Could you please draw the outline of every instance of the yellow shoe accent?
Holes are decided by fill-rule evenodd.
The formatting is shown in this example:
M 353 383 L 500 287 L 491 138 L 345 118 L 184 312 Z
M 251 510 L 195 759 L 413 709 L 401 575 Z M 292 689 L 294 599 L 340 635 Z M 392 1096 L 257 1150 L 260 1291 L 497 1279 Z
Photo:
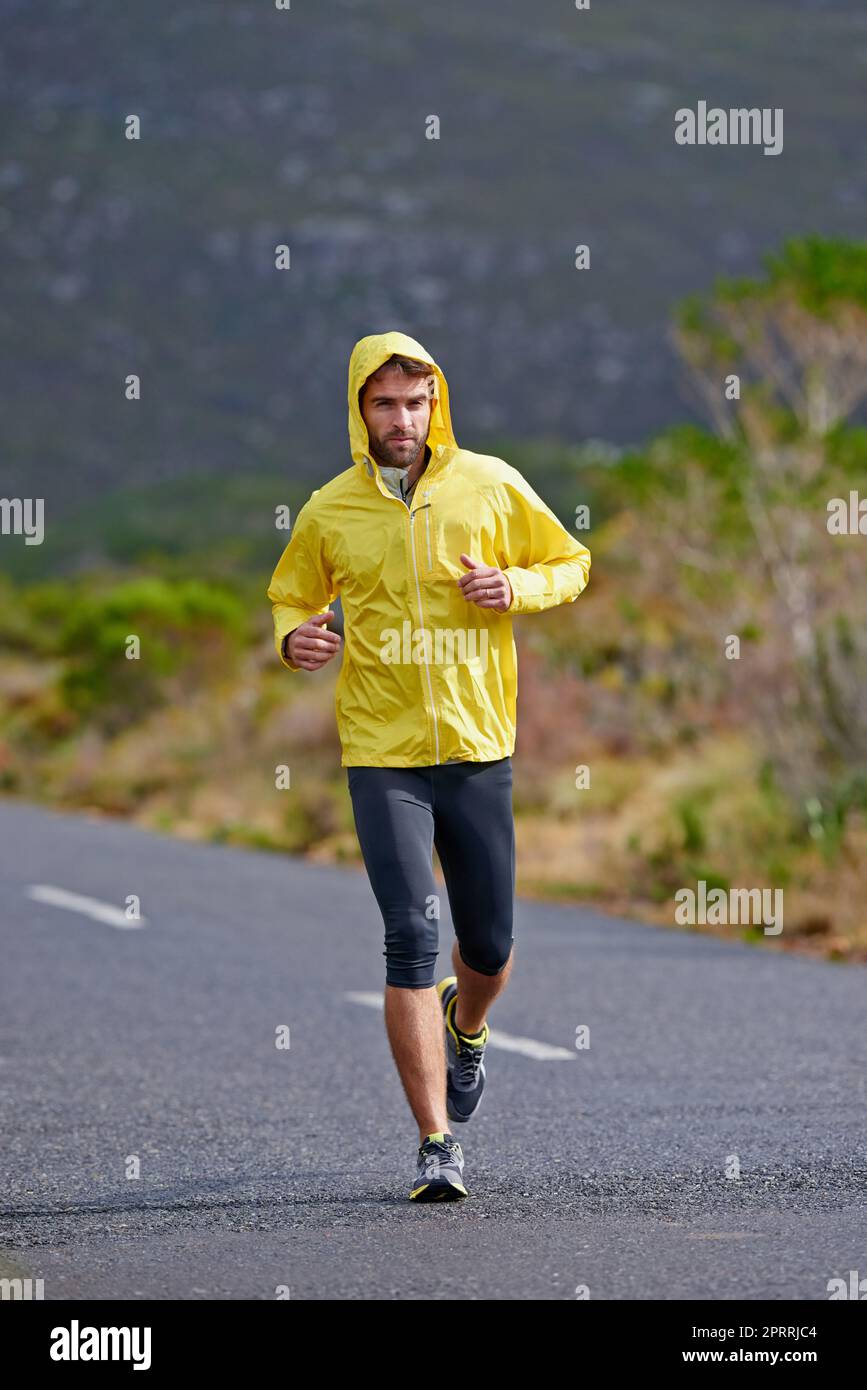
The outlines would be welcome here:
M 489 1038 L 489 1025 L 485 1022 L 481 1031 L 481 1038 L 470 1037 L 457 1030 L 454 1018 L 457 1000 L 457 992 L 446 1007 L 445 1014 L 446 1024 L 459 1049 L 461 1038 L 472 1046 L 486 1045 Z M 445 977 L 436 987 L 441 1002 L 444 990 L 453 984 L 458 985 L 456 976 Z
M 440 981 L 436 986 L 436 988 L 441 1002 L 443 994 L 448 987 L 452 985 L 457 985 L 457 976 L 449 976 Z
M 453 1018 L 457 997 L 456 994 L 446 1007 L 445 1016 L 446 1026 L 454 1038 L 457 1049 L 460 1050 L 460 1037 L 453 1022 Z
M 468 1035 L 458 1031 L 459 1036 L 470 1045 L 475 1046 L 485 1045 L 488 1042 L 489 1028 L 485 1022 L 478 1035 Z
M 454 1021 L 457 999 L 456 994 L 447 1006 L 445 1016 L 447 1029 L 451 1032 L 459 1051 L 462 1040 L 470 1046 L 486 1045 L 489 1037 L 489 1027 L 486 1022 L 483 1026 L 480 1038 L 466 1035 L 456 1028 Z
M 453 1192 L 457 1192 L 464 1197 L 468 1197 L 468 1191 L 461 1183 L 449 1181 L 449 1187 Z M 415 1200 L 431 1186 L 428 1182 L 410 1191 L 410 1199 Z M 430 1200 L 438 1201 L 449 1198 L 449 1189 L 443 1188 L 440 1192 L 436 1193 Z

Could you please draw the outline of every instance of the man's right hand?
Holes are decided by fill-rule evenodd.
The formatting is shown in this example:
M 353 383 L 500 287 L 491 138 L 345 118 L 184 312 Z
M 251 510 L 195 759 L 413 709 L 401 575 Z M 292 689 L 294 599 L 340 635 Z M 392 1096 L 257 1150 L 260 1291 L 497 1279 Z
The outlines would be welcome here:
M 308 670 L 317 670 L 338 654 L 343 640 L 338 633 L 328 630 L 324 625 L 336 615 L 330 610 L 312 618 L 295 629 L 285 641 L 284 646 L 289 659 L 295 666 Z

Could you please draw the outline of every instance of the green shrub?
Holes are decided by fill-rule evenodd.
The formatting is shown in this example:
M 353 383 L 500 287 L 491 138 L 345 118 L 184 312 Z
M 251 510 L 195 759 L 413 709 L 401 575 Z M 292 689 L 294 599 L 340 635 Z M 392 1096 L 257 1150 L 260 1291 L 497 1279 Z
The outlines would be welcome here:
M 231 672 L 246 633 L 246 612 L 233 594 L 192 580 L 173 584 L 155 577 L 127 581 L 108 591 L 80 596 L 68 610 L 59 635 L 58 648 L 68 661 L 60 682 L 65 701 L 82 719 L 91 719 L 108 732 L 115 732 L 136 722 L 146 711 Z M 131 638 L 138 638 L 139 656 L 129 656 Z

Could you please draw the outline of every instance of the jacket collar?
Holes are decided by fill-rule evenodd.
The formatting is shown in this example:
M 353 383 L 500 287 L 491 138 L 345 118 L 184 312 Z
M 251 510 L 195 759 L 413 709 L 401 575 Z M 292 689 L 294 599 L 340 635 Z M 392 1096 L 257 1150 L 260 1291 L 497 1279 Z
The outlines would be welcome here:
M 447 467 L 454 455 L 458 450 L 458 446 L 450 447 L 441 444 L 431 449 L 431 457 L 426 468 L 417 481 L 417 488 L 432 477 L 438 478 Z M 384 495 L 393 495 L 385 484 L 381 471 L 381 467 L 372 456 L 366 455 L 360 461 L 361 468 L 364 473 Z

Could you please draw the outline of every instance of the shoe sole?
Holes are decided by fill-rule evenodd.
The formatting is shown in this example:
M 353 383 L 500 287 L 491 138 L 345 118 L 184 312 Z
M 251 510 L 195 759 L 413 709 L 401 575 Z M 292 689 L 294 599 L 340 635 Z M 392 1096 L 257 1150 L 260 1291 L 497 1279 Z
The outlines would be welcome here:
M 409 1195 L 411 1200 L 418 1202 L 428 1202 L 457 1200 L 469 1196 L 467 1190 L 461 1185 L 450 1182 L 424 1184 L 412 1190 Z

